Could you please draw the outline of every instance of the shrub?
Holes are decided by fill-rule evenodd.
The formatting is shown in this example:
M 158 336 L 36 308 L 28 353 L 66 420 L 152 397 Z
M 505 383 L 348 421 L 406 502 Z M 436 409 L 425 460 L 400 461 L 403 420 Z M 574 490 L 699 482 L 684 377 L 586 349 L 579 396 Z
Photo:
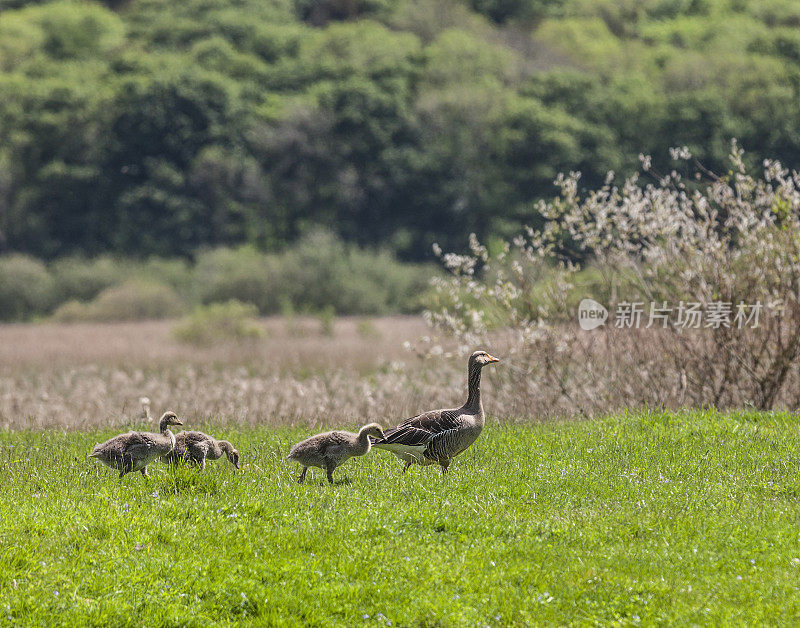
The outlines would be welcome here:
M 183 302 L 174 290 L 165 284 L 137 279 L 133 279 L 105 290 L 89 303 L 80 303 L 76 301 L 69 301 L 58 308 L 54 314 L 54 319 L 61 322 L 93 321 L 100 322 L 165 318 L 180 315 L 185 309 Z
M 172 288 L 184 298 L 189 299 L 193 296 L 194 285 L 194 270 L 186 260 L 180 259 L 168 259 L 153 257 L 142 263 L 137 263 L 135 267 L 136 276 L 146 281 L 166 284 Z
M 378 313 L 385 309 L 387 298 L 383 288 L 374 281 L 374 275 L 368 274 L 368 267 L 377 260 L 371 256 L 351 248 L 328 232 L 317 231 L 309 234 L 287 253 L 284 260 L 285 287 L 289 292 L 289 296 L 298 308 L 307 311 L 320 312 L 329 307 L 341 315 L 356 312 L 367 313 Z
M 238 341 L 261 338 L 265 335 L 265 331 L 253 318 L 257 315 L 257 308 L 251 304 L 245 304 L 235 300 L 231 300 L 225 303 L 216 303 L 205 306 L 199 306 L 189 315 L 183 318 L 173 329 L 173 335 L 180 341 L 196 345 L 208 345 L 224 341 Z
M 184 305 L 174 290 L 167 285 L 155 282 L 135 279 L 103 291 L 91 305 L 95 316 L 95 320 L 124 320 L 165 318 L 181 314 L 184 310 Z
M 421 303 L 420 295 L 427 289 L 433 269 L 428 265 L 402 264 L 387 252 L 375 252 L 347 245 L 329 232 L 317 231 L 310 233 L 283 256 L 282 263 L 282 288 L 298 309 L 319 312 L 330 306 L 338 314 L 384 314 L 390 312 L 402 312 L 419 311 Z
M 79 301 L 88 301 L 94 298 L 102 291 L 114 285 L 120 284 L 132 274 L 130 266 L 107 256 L 103 256 L 93 259 L 86 259 L 79 257 L 67 257 L 53 262 L 50 269 L 55 282 L 56 299 L 58 303 L 73 299 Z
M 363 338 L 368 339 L 378 340 L 381 338 L 381 334 L 371 319 L 362 319 L 357 324 L 356 330 L 358 335 Z
M 143 261 L 105 256 L 91 259 L 74 256 L 53 261 L 48 269 L 36 260 L 18 255 L 0 259 L 0 296 L 7 295 L 0 307 L 0 319 L 21 319 L 46 314 L 58 306 L 57 320 L 122 320 L 141 315 L 145 317 L 163 317 L 183 313 L 181 303 L 208 304 L 233 300 L 255 305 L 261 314 L 281 313 L 287 303 L 298 313 L 320 313 L 330 306 L 336 314 L 379 314 L 419 311 L 422 306 L 421 296 L 428 288 L 429 277 L 436 271 L 431 265 L 401 263 L 388 252 L 367 250 L 346 244 L 331 233 L 316 230 L 282 253 L 264 254 L 251 247 L 213 249 L 201 252 L 193 266 L 184 260 L 153 258 Z
M 73 299 L 71 299 L 61 304 L 52 315 L 52 319 L 57 322 L 68 323 L 87 321 L 92 320 L 89 314 L 89 305 Z
M 0 258 L 0 320 L 22 320 L 31 316 L 47 312 L 52 306 L 54 282 L 44 265 L 39 261 L 23 255 L 12 255 Z
M 233 299 L 254 304 L 263 315 L 281 312 L 289 302 L 296 311 L 319 313 L 331 306 L 336 314 L 379 314 L 418 311 L 421 306 L 420 296 L 427 288 L 433 269 L 430 265 L 400 263 L 388 252 L 375 252 L 348 245 L 327 231 L 313 231 L 281 254 L 263 254 L 250 247 L 206 251 L 199 256 L 195 272 L 198 300 L 205 304 Z
M 529 230 L 493 256 L 473 236 L 470 255 L 441 255 L 451 277 L 436 282 L 439 307 L 426 313 L 431 323 L 455 335 L 465 348 L 489 342 L 504 343 L 513 367 L 497 372 L 512 387 L 522 412 L 605 412 L 619 407 L 640 405 L 751 406 L 764 410 L 778 406 L 795 407 L 800 400 L 800 176 L 767 159 L 761 179 L 747 174 L 742 153 L 734 143 L 728 176 L 685 179 L 675 171 L 643 186 L 639 174 L 616 186 L 610 174 L 606 186 L 580 197 L 577 173 L 558 178 L 561 194 L 554 202 L 540 204 L 539 210 L 549 220 L 541 231 Z M 692 303 L 701 304 L 703 317 L 700 327 L 682 325 L 674 318 L 645 329 L 625 329 L 616 320 L 590 332 L 577 328 L 576 281 L 585 267 L 590 267 L 589 284 L 604 294 L 611 316 L 641 302 L 646 324 L 649 307 L 687 308 Z M 761 307 L 758 327 L 735 323 L 739 305 Z M 716 325 L 709 314 L 725 307 L 728 317 Z M 673 150 L 674 160 L 690 160 L 687 149 Z M 532 291 L 530 277 L 548 277 Z M 500 322 L 510 333 L 491 332 Z M 645 174 L 649 172 L 650 159 L 642 157 Z M 754 308 L 744 308 L 744 316 L 753 315 Z
M 199 303 L 206 304 L 234 300 L 255 305 L 260 313 L 272 313 L 277 311 L 280 305 L 279 285 L 281 280 L 279 267 L 274 258 L 259 252 L 251 247 L 242 247 L 237 249 L 216 249 L 204 252 L 198 256 L 194 279 Z
M 335 312 L 331 306 L 327 306 L 321 310 L 317 315 L 320 323 L 320 329 L 323 336 L 333 337 L 335 332 Z

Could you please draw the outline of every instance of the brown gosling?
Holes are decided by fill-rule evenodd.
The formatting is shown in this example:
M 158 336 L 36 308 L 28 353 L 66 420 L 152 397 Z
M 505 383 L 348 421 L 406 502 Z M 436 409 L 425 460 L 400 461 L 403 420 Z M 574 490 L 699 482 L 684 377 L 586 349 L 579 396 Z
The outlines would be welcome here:
M 176 444 L 172 451 L 162 457 L 162 461 L 174 464 L 178 463 L 189 462 L 199 465 L 201 470 L 205 469 L 206 460 L 217 460 L 224 454 L 237 470 L 239 467 L 240 454 L 231 443 L 225 440 L 218 440 L 204 433 L 197 431 L 181 431 L 175 436 Z
M 332 431 L 315 435 L 293 446 L 287 459 L 301 464 L 303 468 L 298 478 L 298 482 L 303 482 L 308 468 L 313 466 L 326 471 L 328 481 L 333 484 L 333 474 L 335 469 L 351 457 L 365 455 L 370 451 L 371 445 L 370 436 L 383 439 L 383 432 L 381 426 L 376 423 L 371 423 L 362 427 L 357 434 L 344 431 Z
M 96 445 L 89 457 L 97 458 L 101 462 L 113 469 L 120 471 L 120 479 L 129 472 L 140 471 L 144 477 L 148 478 L 147 465 L 154 460 L 167 454 L 174 448 L 176 440 L 168 426 L 183 424 L 174 412 L 168 411 L 163 414 L 159 422 L 160 433 L 138 432 L 133 431 L 116 436 L 101 444 Z
M 376 448 L 385 449 L 391 452 L 405 463 L 404 472 L 414 463 L 423 466 L 439 464 L 444 475 L 453 458 L 465 450 L 477 440 L 484 426 L 485 418 L 480 392 L 481 370 L 487 365 L 499 362 L 499 359 L 482 350 L 477 350 L 468 359 L 468 396 L 466 402 L 461 407 L 454 409 L 433 410 L 408 419 L 397 426 L 386 431 L 385 437 L 373 443 Z

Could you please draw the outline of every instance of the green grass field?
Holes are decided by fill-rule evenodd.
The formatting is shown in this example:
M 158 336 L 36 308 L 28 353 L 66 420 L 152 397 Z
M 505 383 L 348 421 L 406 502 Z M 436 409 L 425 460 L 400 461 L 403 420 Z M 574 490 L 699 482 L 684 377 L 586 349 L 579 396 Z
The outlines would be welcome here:
M 339 468 L 337 485 L 330 487 L 317 470 L 303 486 L 293 481 L 297 470 L 283 460 L 291 442 L 307 434 L 287 429 L 212 430 L 234 442 L 243 454 L 244 471 L 237 473 L 222 459 L 205 472 L 154 465 L 149 482 L 136 473 L 123 479 L 84 456 L 109 432 L 0 432 L 0 622 L 12 624 L 152 626 L 226 624 L 237 621 L 259 625 L 340 625 L 433 626 L 559 624 L 797 624 L 800 619 L 800 437 L 796 415 L 745 413 L 722 415 L 710 412 L 621 415 L 593 421 L 487 428 L 478 443 L 459 458 L 445 478 L 435 468 L 415 468 L 402 475 L 400 462 L 379 450 Z

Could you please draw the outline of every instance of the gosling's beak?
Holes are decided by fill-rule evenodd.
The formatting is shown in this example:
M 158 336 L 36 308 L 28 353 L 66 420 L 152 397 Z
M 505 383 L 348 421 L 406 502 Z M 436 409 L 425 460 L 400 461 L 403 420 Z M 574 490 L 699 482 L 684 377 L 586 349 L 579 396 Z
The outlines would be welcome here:
M 498 358 L 491 355 L 488 355 L 488 363 L 493 363 L 501 361 Z
M 183 425 L 183 423 L 180 419 L 176 419 L 174 424 L 177 425 Z

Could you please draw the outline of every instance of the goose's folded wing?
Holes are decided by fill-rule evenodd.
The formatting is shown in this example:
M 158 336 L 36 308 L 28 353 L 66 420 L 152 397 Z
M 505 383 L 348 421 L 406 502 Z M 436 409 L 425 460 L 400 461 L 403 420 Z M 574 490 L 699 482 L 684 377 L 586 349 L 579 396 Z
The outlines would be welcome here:
M 425 445 L 438 434 L 458 426 L 453 412 L 448 410 L 439 410 L 422 414 L 408 419 L 396 427 L 387 430 L 384 434 L 384 438 L 375 440 L 374 445 L 399 444 L 414 446 Z

